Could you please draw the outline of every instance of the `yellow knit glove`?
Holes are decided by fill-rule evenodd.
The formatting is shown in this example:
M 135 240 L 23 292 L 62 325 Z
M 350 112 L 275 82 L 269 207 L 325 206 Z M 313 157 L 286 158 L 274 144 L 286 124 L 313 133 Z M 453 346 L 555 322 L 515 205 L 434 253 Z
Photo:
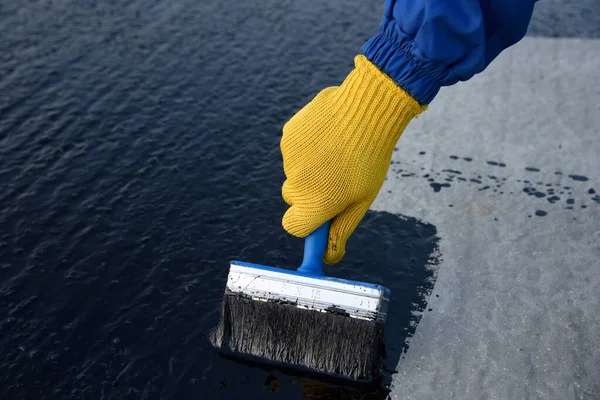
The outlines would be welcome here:
M 289 233 L 298 237 L 305 237 L 326 221 L 332 219 L 324 262 L 331 264 L 339 262 L 345 254 L 346 242 L 364 216 L 377 195 L 385 179 L 394 147 L 410 120 L 426 109 L 361 54 L 355 58 L 355 67 L 340 86 L 326 88 L 287 122 L 284 126 L 281 147 L 286 177 L 282 190 L 283 199 L 291 206 L 283 216 L 283 227 Z

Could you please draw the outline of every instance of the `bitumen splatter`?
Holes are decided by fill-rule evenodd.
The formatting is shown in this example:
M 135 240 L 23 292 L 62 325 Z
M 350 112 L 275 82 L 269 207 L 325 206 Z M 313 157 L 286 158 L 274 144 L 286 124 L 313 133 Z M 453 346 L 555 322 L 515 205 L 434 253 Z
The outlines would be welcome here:
M 446 187 L 450 187 L 451 185 L 447 183 L 436 183 L 434 182 L 429 185 L 433 188 L 434 192 L 440 192 L 442 188 Z
M 541 192 L 532 187 L 525 187 L 522 191 L 531 196 L 536 196 L 534 197 L 541 198 L 546 197 L 546 193 Z
M 588 181 L 588 177 L 580 175 L 579 175 L 572 174 L 568 176 L 573 180 L 583 182 Z
M 561 182 L 537 180 L 518 179 L 489 174 L 470 173 L 456 168 L 445 168 L 437 171 L 433 168 L 420 176 L 426 179 L 434 192 L 440 192 L 442 188 L 450 188 L 450 182 L 462 183 L 466 182 L 469 187 L 474 186 L 479 191 L 485 191 L 492 188 L 491 192 L 500 195 L 508 194 L 513 195 L 515 190 L 506 191 L 501 189 L 505 185 L 514 185 L 515 182 L 524 185 L 522 192 L 534 198 L 547 200 L 547 203 L 560 205 L 566 210 L 574 210 L 572 206 L 576 200 L 573 196 L 583 196 L 582 188 L 574 189 L 570 186 L 562 185 Z M 584 191 L 595 204 L 600 204 L 600 196 L 596 195 L 596 191 L 588 186 Z M 577 182 L 587 182 L 589 178 L 580 174 L 568 174 L 569 177 Z M 456 155 L 449 155 L 450 160 L 473 162 L 473 157 L 463 157 Z M 506 164 L 496 161 L 486 161 L 485 165 L 492 167 L 506 167 Z M 528 166 L 523 168 L 527 172 L 541 172 L 540 168 L 533 166 Z M 561 179 L 562 171 L 555 171 L 556 179 Z M 572 197 L 562 201 L 560 195 L 567 195 Z M 431 178 L 432 174 L 440 178 L 435 179 Z M 439 183 L 439 179 L 449 183 Z M 555 187 L 565 189 L 556 191 Z M 397 169 L 397 173 L 403 170 Z M 412 175 L 405 173 L 406 176 Z

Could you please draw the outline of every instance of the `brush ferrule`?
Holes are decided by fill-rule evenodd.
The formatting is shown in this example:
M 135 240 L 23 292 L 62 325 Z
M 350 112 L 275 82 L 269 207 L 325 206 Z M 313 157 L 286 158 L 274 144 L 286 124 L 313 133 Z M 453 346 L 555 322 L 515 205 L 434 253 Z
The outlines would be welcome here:
M 253 264 L 234 261 L 231 265 L 227 283 L 226 290 L 229 294 L 242 294 L 255 300 L 276 302 L 292 304 L 300 308 L 324 312 L 330 312 L 366 320 L 378 322 L 385 322 L 390 291 L 383 286 L 323 276 L 318 276 L 303 274 L 297 271 L 290 271 Z

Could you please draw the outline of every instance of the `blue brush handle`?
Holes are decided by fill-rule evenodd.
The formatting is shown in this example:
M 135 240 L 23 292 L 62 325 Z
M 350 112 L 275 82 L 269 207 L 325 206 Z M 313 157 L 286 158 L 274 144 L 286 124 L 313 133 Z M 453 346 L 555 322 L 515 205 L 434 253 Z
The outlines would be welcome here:
M 328 241 L 329 230 L 331 221 L 326 221 L 326 222 L 305 238 L 304 255 L 302 265 L 296 270 L 299 272 L 312 275 L 324 275 L 323 268 L 323 259 Z

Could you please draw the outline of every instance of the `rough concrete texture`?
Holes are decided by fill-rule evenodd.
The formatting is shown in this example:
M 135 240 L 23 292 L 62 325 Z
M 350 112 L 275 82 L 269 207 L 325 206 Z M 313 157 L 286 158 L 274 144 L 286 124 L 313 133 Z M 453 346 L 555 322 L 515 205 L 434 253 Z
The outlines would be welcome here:
M 541 0 L 536 3 L 534 13 L 529 27 L 528 34 L 532 36 L 563 37 L 600 38 L 600 1 L 596 0 Z
M 600 187 L 600 169 L 598 133 L 600 125 L 600 40 L 529 37 L 503 54 L 486 72 L 451 89 L 444 89 L 425 114 L 411 124 L 400 141 L 388 179 L 372 208 L 417 217 L 436 226 L 440 235 L 442 258 L 434 291 L 408 350 L 399 363 L 392 394 L 393 399 L 600 399 L 600 205 L 593 195 Z M 527 180 L 535 187 L 556 187 L 558 201 L 526 194 Z M 435 192 L 423 175 L 429 174 L 451 185 Z M 483 190 L 485 182 L 477 185 L 469 179 L 489 180 L 490 174 L 502 183 Z M 450 183 L 434 174 L 447 169 L 459 171 Z M 547 215 L 536 216 L 536 209 Z

